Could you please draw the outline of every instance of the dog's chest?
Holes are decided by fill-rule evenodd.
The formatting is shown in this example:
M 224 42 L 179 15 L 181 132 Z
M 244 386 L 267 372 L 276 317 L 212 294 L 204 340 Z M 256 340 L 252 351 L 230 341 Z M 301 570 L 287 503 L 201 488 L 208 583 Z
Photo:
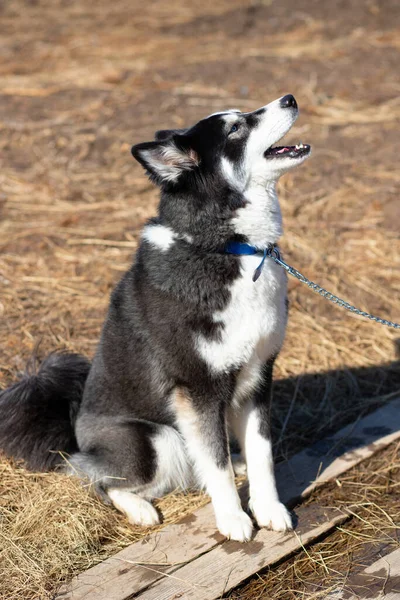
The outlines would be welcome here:
M 259 256 L 241 256 L 241 274 L 230 287 L 230 299 L 225 309 L 213 315 L 213 321 L 222 325 L 220 339 L 211 341 L 202 335 L 197 340 L 197 347 L 200 354 L 214 373 L 227 372 L 233 368 L 241 368 L 239 379 L 243 378 L 243 386 L 251 379 L 258 378 L 260 369 L 267 359 L 279 351 L 283 342 L 286 324 L 286 275 L 282 269 L 270 260 L 266 259 L 259 279 L 253 283 L 252 276 L 261 260 Z M 246 371 L 250 377 L 245 376 Z

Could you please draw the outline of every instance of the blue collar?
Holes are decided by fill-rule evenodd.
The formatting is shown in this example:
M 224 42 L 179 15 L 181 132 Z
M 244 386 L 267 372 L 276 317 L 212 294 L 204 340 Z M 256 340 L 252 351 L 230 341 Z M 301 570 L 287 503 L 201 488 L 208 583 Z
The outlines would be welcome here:
M 265 259 L 270 251 L 277 246 L 275 244 L 271 244 L 266 248 L 264 250 L 260 250 L 254 246 L 246 243 L 234 242 L 233 241 L 227 243 L 225 247 L 224 252 L 228 254 L 241 255 L 257 255 L 262 256 L 262 260 L 258 266 L 255 270 L 252 278 L 253 282 L 257 281 L 261 274 Z

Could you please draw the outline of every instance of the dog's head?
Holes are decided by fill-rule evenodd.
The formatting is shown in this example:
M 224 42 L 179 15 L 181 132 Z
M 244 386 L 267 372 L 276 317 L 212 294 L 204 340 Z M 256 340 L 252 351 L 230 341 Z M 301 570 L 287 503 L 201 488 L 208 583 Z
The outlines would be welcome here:
M 310 153 L 310 146 L 306 145 L 273 147 L 290 130 L 298 115 L 298 109 L 296 101 L 292 95 L 287 95 L 253 112 L 243 113 L 238 110 L 230 110 L 210 115 L 189 129 L 173 130 L 165 130 L 157 132 L 155 141 L 139 144 L 132 148 L 132 154 L 141 163 L 155 183 L 163 187 L 169 188 L 190 186 L 191 190 L 208 186 L 225 184 L 243 193 L 247 187 L 256 184 L 265 185 L 276 180 L 288 170 L 304 161 Z
M 287 95 L 253 112 L 243 114 L 238 110 L 230 110 L 210 115 L 189 129 L 158 131 L 155 141 L 133 146 L 132 154 L 144 167 L 152 180 L 160 186 L 162 191 L 159 213 L 163 223 L 167 223 L 177 235 L 191 240 L 197 245 L 209 249 L 223 248 L 227 240 L 235 239 L 249 242 L 261 248 L 278 240 L 282 232 L 282 220 L 274 185 L 283 173 L 304 161 L 310 153 L 310 147 L 306 145 L 277 147 L 273 146 L 290 130 L 298 115 L 298 108 L 293 96 Z

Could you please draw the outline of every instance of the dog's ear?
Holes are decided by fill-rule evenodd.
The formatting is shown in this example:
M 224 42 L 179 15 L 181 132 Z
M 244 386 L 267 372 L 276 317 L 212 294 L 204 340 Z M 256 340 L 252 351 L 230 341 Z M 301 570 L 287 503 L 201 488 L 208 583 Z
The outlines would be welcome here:
M 155 133 L 155 140 L 159 141 L 168 139 L 172 137 L 173 135 L 178 134 L 182 134 L 186 133 L 187 129 L 167 129 L 163 130 L 160 130 Z
M 199 164 L 199 158 L 196 152 L 191 148 L 183 145 L 182 140 L 179 139 L 180 136 L 173 135 L 173 136 L 165 140 L 142 143 L 132 147 L 132 154 L 137 161 L 143 166 L 153 180 L 159 184 L 167 182 L 175 182 L 183 172 L 195 169 Z

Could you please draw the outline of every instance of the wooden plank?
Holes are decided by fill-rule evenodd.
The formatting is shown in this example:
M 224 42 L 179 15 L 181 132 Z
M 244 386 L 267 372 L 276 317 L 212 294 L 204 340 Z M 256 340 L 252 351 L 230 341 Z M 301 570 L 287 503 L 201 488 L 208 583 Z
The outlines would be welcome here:
M 59 591 L 56 600 L 121 600 L 129 597 L 162 577 L 163 573 L 170 572 L 224 540 L 223 536 L 216 530 L 212 506 L 210 504 L 181 519 L 178 523 L 167 526 L 158 532 L 147 537 L 140 541 L 133 544 L 106 560 L 76 577 Z
M 228 541 L 179 569 L 173 572 L 173 576 L 164 578 L 139 595 L 142 600 L 170 600 L 174 598 L 181 598 L 193 600 L 213 600 L 220 597 L 256 572 L 275 563 L 293 553 L 346 520 L 348 516 L 337 509 L 327 509 L 313 505 L 298 510 L 298 526 L 295 532 L 273 532 L 263 529 L 259 530 L 253 540 L 245 544 L 233 541 Z
M 364 598 L 370 600 L 399 600 L 400 596 L 400 548 L 379 559 L 359 574 L 350 578 L 345 584 L 345 590 L 338 590 L 330 593 L 327 598 L 338 600 L 359 600 Z
M 181 564 L 193 560 L 200 554 L 208 551 L 224 540 L 216 530 L 213 512 L 211 505 L 207 505 L 175 524 L 168 525 L 159 532 L 131 545 L 107 560 L 79 575 L 61 589 L 57 597 L 58 600 L 124 600 L 177 569 Z M 344 428 L 332 436 L 315 444 L 294 456 L 288 462 L 277 464 L 276 475 L 282 501 L 290 505 L 298 498 L 310 493 L 315 487 L 330 479 L 336 478 L 344 472 L 395 440 L 400 438 L 400 398 L 386 405 L 355 423 Z M 244 498 L 246 494 L 246 487 L 241 494 Z M 273 536 L 274 532 L 266 532 L 268 536 Z
M 336 433 L 317 442 L 294 456 L 288 461 L 277 466 L 277 484 L 282 501 L 287 504 L 291 504 L 307 496 L 317 487 L 322 484 L 335 479 L 348 470 L 400 438 L 400 397 L 361 419 L 348 425 Z

